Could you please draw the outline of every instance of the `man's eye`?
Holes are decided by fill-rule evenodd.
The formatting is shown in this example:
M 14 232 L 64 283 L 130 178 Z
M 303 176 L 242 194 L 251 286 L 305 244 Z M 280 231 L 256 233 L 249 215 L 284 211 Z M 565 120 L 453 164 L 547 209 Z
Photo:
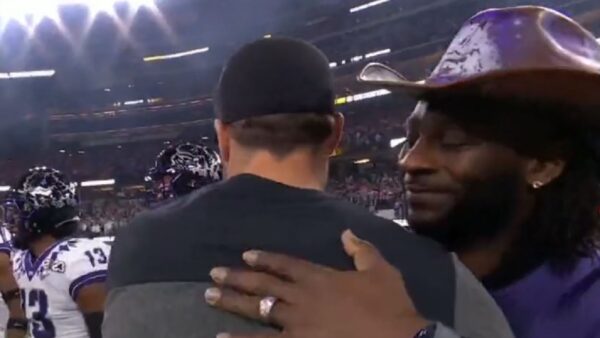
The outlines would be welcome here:
M 472 140 L 462 133 L 456 132 L 448 132 L 443 135 L 440 141 L 441 146 L 452 147 L 459 147 L 469 145 L 473 143 Z
M 468 144 L 469 143 L 465 140 L 457 139 L 445 139 L 447 140 L 442 140 L 441 145 L 444 146 L 455 146 L 453 147 L 459 146 L 463 146 Z

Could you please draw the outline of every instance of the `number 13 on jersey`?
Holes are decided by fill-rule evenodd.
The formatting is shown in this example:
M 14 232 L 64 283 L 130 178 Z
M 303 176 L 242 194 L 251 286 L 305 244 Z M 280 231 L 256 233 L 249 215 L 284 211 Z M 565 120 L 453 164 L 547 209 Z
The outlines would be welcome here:
M 101 264 L 106 264 L 108 263 L 108 259 L 106 255 L 102 249 L 100 248 L 94 248 L 94 249 L 86 251 L 85 250 L 85 255 L 87 256 L 90 261 L 90 264 L 94 267 L 98 264 L 103 265 Z
M 55 328 L 51 320 L 47 318 L 48 312 L 48 298 L 46 294 L 43 290 L 35 289 L 31 289 L 28 293 L 26 289 L 21 291 L 23 304 L 25 305 L 26 311 L 31 313 L 31 323 L 32 327 L 31 332 L 34 338 L 55 338 Z

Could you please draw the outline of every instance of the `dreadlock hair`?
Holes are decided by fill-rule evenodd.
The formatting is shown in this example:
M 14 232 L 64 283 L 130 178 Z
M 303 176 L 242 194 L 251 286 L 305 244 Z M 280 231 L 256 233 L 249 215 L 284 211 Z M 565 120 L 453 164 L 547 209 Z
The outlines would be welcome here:
M 598 210 L 600 197 L 599 189 L 600 185 L 598 178 L 599 171 L 597 157 L 590 141 L 578 140 L 570 144 L 563 173 L 557 179 L 538 191 L 534 218 L 537 222 L 527 222 L 523 231 L 522 244 L 533 243 L 532 249 L 542 255 L 558 261 L 570 260 L 583 256 L 592 256 L 600 247 L 600 223 Z

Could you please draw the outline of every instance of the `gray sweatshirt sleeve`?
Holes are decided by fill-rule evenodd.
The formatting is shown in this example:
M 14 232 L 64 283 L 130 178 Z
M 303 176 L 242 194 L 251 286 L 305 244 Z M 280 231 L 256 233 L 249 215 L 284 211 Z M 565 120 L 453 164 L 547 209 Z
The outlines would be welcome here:
M 462 337 L 457 333 L 451 329 L 445 326 L 440 323 L 437 323 L 437 325 L 435 335 L 433 338 L 468 338 L 466 337 Z
M 175 337 L 182 338 L 214 338 L 218 332 L 228 331 L 247 333 L 269 332 L 273 330 L 254 321 L 244 319 L 212 308 L 206 305 L 203 300 L 205 288 L 212 286 L 210 283 L 149 283 L 116 288 L 110 291 L 107 301 L 103 326 L 103 338 L 123 338 L 142 337 L 165 338 Z M 459 286 L 461 294 L 457 305 L 462 316 L 472 315 L 470 323 L 469 318 L 457 317 L 457 330 L 460 334 L 438 323 L 434 338 L 513 338 L 502 316 L 498 317 L 497 306 L 465 301 L 471 297 L 479 299 L 481 290 L 477 291 Z M 474 278 L 463 265 L 460 271 L 464 278 Z M 489 323 L 478 323 L 483 318 L 488 318 Z M 476 307 L 464 309 L 469 304 Z M 467 284 L 480 285 L 471 281 Z M 500 319 L 490 321 L 495 316 Z M 485 314 L 477 314 L 481 310 Z M 469 296 L 472 292 L 476 296 Z
M 437 323 L 435 335 L 433 338 L 472 338 L 470 337 L 462 336 L 457 333 L 456 332 L 440 323 Z M 494 335 L 489 335 L 492 336 Z
M 204 291 L 213 284 L 209 283 L 164 282 L 160 283 L 150 283 L 114 288 L 110 291 L 106 303 L 102 337 L 107 338 L 215 338 L 217 334 L 225 331 L 237 333 L 269 333 L 275 331 L 271 328 L 267 327 L 258 322 L 246 319 L 209 307 L 204 301 Z
M 504 315 L 496 303 L 483 286 L 469 270 L 453 255 L 456 277 L 455 328 L 459 334 L 455 337 L 480 338 L 515 338 Z M 440 334 L 450 334 L 449 329 L 442 329 Z M 436 338 L 453 338 L 456 336 L 436 336 Z

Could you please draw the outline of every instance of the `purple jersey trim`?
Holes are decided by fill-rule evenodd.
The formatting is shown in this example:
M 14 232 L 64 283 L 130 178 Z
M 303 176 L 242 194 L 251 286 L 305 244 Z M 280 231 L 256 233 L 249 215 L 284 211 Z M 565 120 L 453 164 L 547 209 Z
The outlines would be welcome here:
M 56 242 L 46 249 L 37 259 L 33 257 L 31 250 L 27 250 L 24 259 L 24 264 L 26 273 L 29 280 L 33 280 L 32 279 L 38 271 L 41 265 L 55 248 L 68 239 L 63 239 L 65 240 L 60 240 Z
M 98 270 L 100 271 L 95 271 L 79 277 L 72 282 L 69 287 L 69 294 L 75 302 L 82 288 L 91 284 L 98 283 L 104 283 L 106 279 L 107 275 L 107 270 Z
M 0 244 L 0 253 L 2 253 L 6 254 L 10 257 L 12 254 L 12 248 L 10 244 L 8 243 L 4 243 Z

